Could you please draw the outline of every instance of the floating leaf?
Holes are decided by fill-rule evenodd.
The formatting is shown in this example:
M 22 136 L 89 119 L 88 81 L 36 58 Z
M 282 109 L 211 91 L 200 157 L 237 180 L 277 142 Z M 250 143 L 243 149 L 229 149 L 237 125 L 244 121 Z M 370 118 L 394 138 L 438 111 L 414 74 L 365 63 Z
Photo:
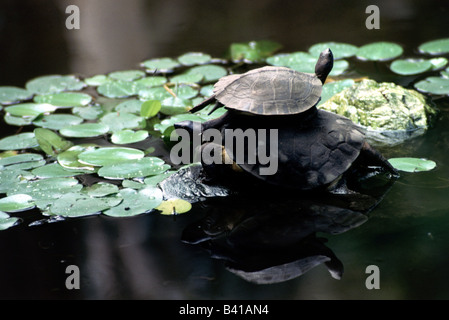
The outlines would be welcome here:
M 124 112 L 136 114 L 140 114 L 141 107 L 143 103 L 143 101 L 136 99 L 129 99 L 118 104 L 114 109 L 115 111 L 120 112 Z
M 102 148 L 94 149 L 90 149 L 83 152 L 78 155 L 78 160 L 82 163 L 94 166 L 102 166 L 111 165 L 134 160 L 140 159 L 144 157 L 144 152 L 140 150 L 131 148 L 119 147 L 104 147 Z
M 207 54 L 199 52 L 189 52 L 191 53 L 186 53 L 178 57 L 178 61 L 182 64 L 186 66 L 190 66 L 200 64 L 204 64 L 210 62 L 211 58 L 211 56 Z
M 146 68 L 148 72 L 169 72 L 173 71 L 173 69 L 181 65 L 180 64 L 180 63 L 171 58 L 158 58 L 156 59 L 152 59 L 144 61 L 141 65 Z
M 38 143 L 33 132 L 27 132 L 11 136 L 6 137 L 0 140 L 0 150 L 19 150 L 24 149 L 33 148 L 38 146 Z
M 443 57 L 439 57 L 437 58 L 433 58 L 429 60 L 431 62 L 432 66 L 432 70 L 437 70 L 444 67 L 448 62 L 448 59 L 447 59 Z
M 139 79 L 145 76 L 145 72 L 141 70 L 126 70 L 124 71 L 119 71 L 113 72 L 108 74 L 109 78 L 116 80 L 131 81 Z
M 103 84 L 109 81 L 112 81 L 105 75 L 97 75 L 84 79 L 84 81 L 87 85 L 92 86 L 98 86 Z
M 88 94 L 77 92 L 63 92 L 59 93 L 50 94 L 42 95 L 36 95 L 33 100 L 37 103 L 46 103 L 54 106 L 63 107 L 68 107 L 83 106 L 87 105 L 92 101 L 92 97 Z
M 128 162 L 117 164 L 104 166 L 98 170 L 98 175 L 105 178 L 114 179 L 126 179 L 138 177 L 147 177 L 147 176 L 160 174 L 164 172 L 170 168 L 170 166 L 165 164 L 163 160 L 155 157 L 143 157 L 145 158 L 138 159 L 132 162 Z
M 156 207 L 161 204 L 162 200 L 162 192 L 159 188 L 147 187 L 136 191 L 136 190 L 129 188 L 127 188 L 120 190 L 119 195 L 124 199 L 119 205 L 105 211 L 104 212 L 105 215 L 116 217 L 126 217 L 133 216 L 141 214 L 148 212 Z
M 10 169 L 6 170 L 0 170 L 0 193 L 6 193 L 15 188 L 18 183 L 36 178 L 30 172 L 22 170 L 16 169 Z
M 148 100 L 141 104 L 140 115 L 145 118 L 147 119 L 153 117 L 157 115 L 161 108 L 161 102 L 158 100 Z
M 429 77 L 427 78 L 414 84 L 414 87 L 420 91 L 435 94 L 449 95 L 449 79 L 445 78 L 437 77 Z
M 42 155 L 38 154 L 30 153 L 24 153 L 0 159 L 0 167 L 4 167 L 6 169 L 11 170 L 15 169 L 25 170 L 34 168 L 42 166 L 46 163 Z
M 34 94 L 28 91 L 28 90 L 12 86 L 0 86 L 0 104 L 9 104 L 16 103 L 20 101 L 31 99 L 32 95 Z
M 175 198 L 175 199 L 164 200 L 160 205 L 155 208 L 160 211 L 160 214 L 167 215 L 172 215 L 181 214 L 190 211 L 192 207 L 191 203 L 188 202 L 184 200 Z
M 129 144 L 139 142 L 145 140 L 149 135 L 148 131 L 142 130 L 135 131 L 128 129 L 123 129 L 125 130 L 116 131 L 112 134 L 111 138 L 111 142 L 115 144 Z
M 17 126 L 25 126 L 30 125 L 34 122 L 32 121 L 36 118 L 31 117 L 27 118 L 11 116 L 10 114 L 6 114 L 4 118 L 4 120 L 7 124 Z
M 339 59 L 346 58 L 354 56 L 357 52 L 358 48 L 355 46 L 350 44 L 338 42 L 326 42 L 322 43 L 318 43 L 314 45 L 309 48 L 309 53 L 314 56 L 319 57 L 320 53 L 326 49 L 330 48 L 332 52 L 335 60 Z
M 60 165 L 65 168 L 73 170 L 84 170 L 92 172 L 96 169 L 92 166 L 81 163 L 78 159 L 78 155 L 87 150 L 93 150 L 98 146 L 94 145 L 88 144 L 86 145 L 76 145 L 61 153 L 57 156 L 57 160 Z
M 115 81 L 110 81 L 103 84 L 97 87 L 97 92 L 102 95 L 109 98 L 124 98 L 132 96 L 137 93 L 137 85 L 133 82 L 121 80 L 117 80 Z
M 401 46 L 395 43 L 389 42 L 375 42 L 361 46 L 358 50 L 356 55 L 358 59 L 363 60 L 376 61 L 380 61 L 389 60 L 395 58 L 399 56 L 404 52 Z
M 167 171 L 161 174 L 145 178 L 143 182 L 147 185 L 155 186 L 159 183 L 167 178 L 171 175 L 177 171 Z
M 109 131 L 112 132 L 118 131 L 126 129 L 130 129 L 145 128 L 145 119 L 137 115 L 125 112 L 112 112 L 114 113 L 109 113 L 104 116 L 100 120 L 100 124 L 103 124 L 109 127 Z
M 231 44 L 230 49 L 230 53 L 232 61 L 240 61 L 242 60 L 248 62 L 259 62 L 270 56 L 282 47 L 279 43 L 271 41 L 265 40 L 259 41 L 253 41 L 246 43 L 235 43 Z
M 73 113 L 84 119 L 89 120 L 95 120 L 101 117 L 104 113 L 104 111 L 102 107 L 98 105 L 91 105 L 93 106 L 78 107 L 74 107 L 72 110 Z
M 439 39 L 431 41 L 426 42 L 422 44 L 418 48 L 420 52 L 425 53 L 436 55 L 437 54 L 442 54 L 449 53 L 449 38 L 445 38 L 443 39 Z
M 322 90 L 321 99 L 318 105 L 322 104 L 332 97 L 346 88 L 351 87 L 355 83 L 353 79 L 346 79 L 344 80 L 336 81 L 324 84 Z
M 160 86 L 166 83 L 167 81 L 167 79 L 165 77 L 161 76 L 150 76 L 134 81 L 138 89 L 137 90 L 137 91 L 144 88 L 148 88 L 153 87 Z
M 192 108 L 192 103 L 190 100 L 186 99 L 170 97 L 166 99 L 164 99 L 161 103 L 161 108 L 160 112 L 166 115 L 173 115 L 178 114 L 185 113 Z
M 69 126 L 81 124 L 84 120 L 77 116 L 69 114 L 51 114 L 35 119 L 32 123 L 39 127 L 55 130 L 59 130 Z
M 196 73 L 187 73 L 183 74 L 177 75 L 171 78 L 170 77 L 170 82 L 173 83 L 178 84 L 182 83 L 187 84 L 199 83 L 203 80 L 204 76 L 202 74 Z
M 81 193 L 69 193 L 62 196 L 53 203 L 49 209 L 49 213 L 53 215 L 58 215 L 66 217 L 76 217 L 87 216 L 101 213 L 101 212 L 117 205 L 123 200 L 119 197 L 105 197 L 101 198 L 95 197 L 90 197 L 89 195 Z
M 400 59 L 395 61 L 390 65 L 390 69 L 394 72 L 401 75 L 412 75 L 422 73 L 432 68 L 432 64 L 429 60 L 419 59 Z
M 428 171 L 433 169 L 436 167 L 436 163 L 434 161 L 430 160 L 417 158 L 403 157 L 404 158 L 391 158 L 388 160 L 391 165 L 398 170 L 404 171 L 407 172 L 415 172 Z
M 72 75 L 63 76 L 59 75 L 49 75 L 47 76 L 42 76 L 31 80 L 26 83 L 26 89 L 31 92 L 37 94 L 47 94 L 56 93 L 64 91 L 76 91 L 80 90 L 85 87 L 85 83 L 79 80 L 79 79 Z
M 109 126 L 101 123 L 84 123 L 72 126 L 61 129 L 60 132 L 63 135 L 67 137 L 74 137 L 79 138 L 94 137 L 99 136 L 105 134 L 109 131 Z
M 163 87 L 153 87 L 151 88 L 146 88 L 139 90 L 138 94 L 139 94 L 140 99 L 145 100 L 162 100 L 173 96 Z
M 191 68 L 186 72 L 190 74 L 193 73 L 199 74 L 203 76 L 205 82 L 212 82 L 216 81 L 222 77 L 227 75 L 227 72 L 225 68 L 220 66 L 214 65 L 202 65 L 204 66 L 199 66 Z
M 188 120 L 191 121 L 201 122 L 203 120 L 202 117 L 197 114 L 192 114 L 188 113 L 186 114 L 179 114 L 163 120 L 158 124 L 154 126 L 154 128 L 162 133 L 166 130 L 174 125 L 175 123 Z
M 91 171 L 87 170 L 70 170 L 63 167 L 58 163 L 52 163 L 33 169 L 31 172 L 32 174 L 41 179 L 54 178 L 68 177 L 72 177 L 78 175 L 87 173 L 91 173 Z
M 51 130 L 43 128 L 36 128 L 34 131 L 35 137 L 38 142 L 41 149 L 47 154 L 51 156 L 55 156 L 71 147 L 73 143 L 64 139 L 57 134 Z
M 104 197 L 109 195 L 114 194 L 119 192 L 119 188 L 115 185 L 110 183 L 104 182 L 98 182 L 89 187 L 84 188 L 82 191 L 91 197 Z
M 21 117 L 30 117 L 34 118 L 44 113 L 49 113 L 54 111 L 58 108 L 50 104 L 42 103 L 21 103 L 23 104 L 18 104 L 6 107 L 5 111 L 14 116 Z
M 20 218 L 14 217 L 10 217 L 7 213 L 3 212 L 0 212 L 0 230 L 5 230 L 19 224 L 20 220 Z
M 14 195 L 8 196 L 1 199 L 0 200 L 0 211 L 9 212 L 18 212 L 31 209 L 35 207 L 32 197 L 26 194 L 16 194 Z

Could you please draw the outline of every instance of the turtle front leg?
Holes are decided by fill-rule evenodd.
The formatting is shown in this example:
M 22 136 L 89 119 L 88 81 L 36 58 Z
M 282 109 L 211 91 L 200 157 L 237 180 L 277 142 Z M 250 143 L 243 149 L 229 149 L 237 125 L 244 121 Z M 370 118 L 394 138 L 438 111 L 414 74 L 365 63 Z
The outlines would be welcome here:
M 365 141 L 362 147 L 361 154 L 365 159 L 367 165 L 373 165 L 378 166 L 389 172 L 394 178 L 398 178 L 399 174 L 397 170 L 388 162 L 388 160 L 383 157 L 382 154 L 372 147 L 369 143 Z

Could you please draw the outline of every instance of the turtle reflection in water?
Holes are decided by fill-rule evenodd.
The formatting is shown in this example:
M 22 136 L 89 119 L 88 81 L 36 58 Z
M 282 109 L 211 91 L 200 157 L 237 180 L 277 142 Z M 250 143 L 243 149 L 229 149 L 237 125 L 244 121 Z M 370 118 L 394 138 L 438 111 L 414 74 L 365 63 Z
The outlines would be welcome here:
M 212 128 L 220 130 L 222 139 L 220 146 L 216 141 L 202 141 L 202 149 L 207 148 L 209 153 L 219 149 L 224 159 L 228 156 L 234 163 L 229 165 L 205 162 L 202 158 L 202 163 L 208 178 L 226 179 L 233 176 L 230 170 L 243 172 L 240 176 L 251 176 L 272 185 L 303 190 L 324 188 L 332 191 L 347 192 L 344 176 L 352 168 L 378 167 L 396 177 L 398 173 L 381 154 L 366 142 L 364 133 L 349 119 L 317 108 L 323 85 L 333 66 L 333 55 L 329 48 L 320 54 L 315 69 L 315 74 L 302 73 L 283 67 L 264 67 L 242 74 L 223 77 L 214 85 L 214 94 L 190 111 L 195 112 L 216 101 L 216 107 L 224 106 L 228 110 L 223 116 L 206 122 L 201 125 L 203 131 Z M 277 170 L 272 174 L 261 174 L 261 169 L 267 169 L 267 164 L 260 161 L 248 161 L 250 153 L 261 154 L 260 145 L 244 146 L 247 157 L 237 159 L 236 145 L 226 145 L 226 134 L 236 129 L 246 130 L 252 128 L 258 142 L 260 132 L 266 133 L 275 128 L 277 137 Z M 185 121 L 175 124 L 176 129 L 185 129 L 194 134 L 192 121 Z M 270 150 L 270 137 L 264 139 L 264 150 Z

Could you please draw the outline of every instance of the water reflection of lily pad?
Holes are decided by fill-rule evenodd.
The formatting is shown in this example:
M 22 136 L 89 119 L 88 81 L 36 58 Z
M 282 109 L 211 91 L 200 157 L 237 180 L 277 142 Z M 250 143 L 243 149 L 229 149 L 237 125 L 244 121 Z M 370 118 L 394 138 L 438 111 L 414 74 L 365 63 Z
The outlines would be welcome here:
M 33 93 L 38 94 L 45 94 L 56 93 L 64 91 L 76 91 L 80 90 L 86 86 L 84 82 L 80 81 L 79 79 L 72 75 L 60 76 L 62 75 L 50 75 L 38 77 L 27 82 L 25 86 L 27 90 Z
M 401 46 L 395 43 L 389 42 L 376 42 L 361 46 L 358 50 L 356 54 L 357 58 L 361 60 L 378 61 L 382 61 L 389 60 L 395 58 L 399 56 L 404 52 Z
M 424 43 L 419 46 L 419 51 L 423 53 L 435 54 L 442 54 L 449 53 L 449 38 L 443 38 L 445 39 L 440 39 L 429 41 Z
M 9 104 L 16 103 L 21 101 L 30 99 L 33 95 L 34 94 L 25 89 L 17 87 L 11 86 L 0 86 L 0 104 Z
M 145 213 L 150 211 L 158 206 L 162 201 L 162 192 L 159 188 L 147 187 L 139 190 L 135 190 L 130 188 L 125 188 L 120 190 L 119 195 L 123 200 L 120 204 L 103 212 L 106 215 L 116 217 L 127 217 Z
M 33 132 L 25 132 L 25 133 L 21 133 L 19 134 L 6 137 L 0 140 L 0 150 L 19 150 L 33 148 L 38 146 L 38 143 Z
M 155 157 L 143 157 L 145 158 L 138 159 L 132 162 L 128 162 L 104 166 L 98 170 L 98 175 L 105 178 L 114 179 L 126 179 L 140 177 L 145 177 L 160 174 L 168 170 L 170 166 L 166 164 L 165 165 L 163 160 Z
M 109 131 L 109 126 L 101 123 L 82 123 L 82 124 L 70 126 L 62 129 L 60 131 L 61 134 L 67 137 L 74 137 L 78 138 L 95 137 L 105 134 Z

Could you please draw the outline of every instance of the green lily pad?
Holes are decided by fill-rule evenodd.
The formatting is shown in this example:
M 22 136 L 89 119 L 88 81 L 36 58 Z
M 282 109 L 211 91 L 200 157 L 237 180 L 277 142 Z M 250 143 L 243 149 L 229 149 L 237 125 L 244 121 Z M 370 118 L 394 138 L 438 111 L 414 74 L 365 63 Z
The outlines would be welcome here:
M 80 138 L 95 137 L 100 136 L 106 134 L 109 130 L 109 126 L 102 123 L 82 123 L 82 124 L 70 126 L 62 129 L 61 128 L 60 133 L 64 136 L 69 137 Z
M 253 41 L 246 43 L 234 43 L 230 45 L 230 56 L 233 61 L 243 61 L 252 63 L 253 62 L 260 62 L 270 56 L 283 46 L 278 43 L 273 41 L 265 40 L 259 41 Z
M 140 115 L 146 119 L 152 118 L 153 117 L 157 115 L 161 109 L 161 102 L 158 100 L 148 100 L 141 104 L 140 113 Z
M 41 149 L 47 154 L 51 156 L 55 156 L 71 147 L 73 143 L 69 141 L 64 139 L 57 134 L 51 130 L 43 128 L 36 128 L 34 131 L 35 137 Z
M 188 112 L 192 107 L 192 103 L 190 100 L 186 99 L 170 97 L 166 99 L 164 99 L 161 103 L 161 107 L 160 112 L 163 114 L 168 115 L 172 115 L 184 113 Z
M 144 61 L 141 65 L 147 69 L 147 72 L 162 72 L 160 73 L 168 72 L 172 72 L 174 68 L 180 66 L 180 63 L 171 58 L 159 58 L 155 59 L 152 59 Z
M 374 42 L 376 43 L 371 43 L 360 47 L 357 51 L 356 55 L 358 59 L 362 60 L 377 61 L 381 61 L 390 60 L 395 58 L 399 56 L 404 52 L 401 46 L 395 43 L 389 42 Z
M 100 119 L 100 124 L 103 124 L 109 127 L 109 131 L 112 132 L 118 131 L 126 129 L 139 129 L 145 127 L 145 120 L 144 118 L 131 113 L 124 112 L 116 113 L 118 112 L 113 112 L 105 115 Z
M 146 88 L 139 90 L 138 94 L 140 99 L 145 100 L 162 100 L 173 96 L 163 87 L 152 87 L 150 88 Z
M 18 212 L 27 210 L 31 209 L 35 207 L 32 197 L 26 194 L 17 194 L 9 196 L 0 199 L 0 211 L 9 212 Z
M 143 103 L 143 101 L 136 99 L 133 98 L 122 102 L 118 104 L 117 105 L 114 109 L 115 111 L 119 112 L 123 112 L 135 114 L 139 114 Z
M 170 176 L 177 171 L 167 171 L 161 174 L 145 178 L 144 180 L 144 184 L 152 186 L 156 186 L 156 185 Z
M 35 118 L 41 114 L 48 113 L 55 111 L 57 108 L 51 104 L 43 103 L 21 103 L 23 104 L 18 104 L 6 107 L 4 110 L 13 116 L 22 117 L 30 117 Z
M 0 170 L 0 193 L 6 193 L 15 188 L 17 184 L 30 180 L 35 178 L 35 176 L 28 171 L 17 169 L 9 169 L 7 170 Z
M 314 45 L 309 48 L 309 53 L 314 56 L 319 57 L 320 53 L 326 49 L 330 48 L 333 54 L 335 60 L 352 57 L 357 53 L 358 48 L 355 46 L 350 44 L 338 42 L 326 42 L 322 43 L 318 43 Z
M 127 162 L 143 158 L 144 156 L 144 152 L 140 150 L 132 148 L 120 147 L 102 147 L 104 148 L 93 149 L 87 150 L 79 154 L 78 157 L 79 161 L 82 163 L 94 166 L 104 166 Z
M 86 120 L 95 120 L 101 117 L 104 113 L 105 112 L 101 106 L 97 105 L 89 105 L 91 106 L 75 107 L 72 110 L 73 114 L 77 115 L 82 118 Z
M 59 130 L 69 126 L 81 124 L 84 120 L 80 117 L 74 115 L 68 114 L 51 114 L 49 115 L 45 115 L 41 117 L 35 119 L 32 123 L 36 126 L 49 129 L 55 130 Z
M 34 122 L 32 121 L 36 118 L 31 117 L 29 118 L 19 117 L 13 116 L 9 114 L 6 114 L 4 117 L 4 121 L 8 124 L 14 126 L 25 126 L 30 125 Z
M 31 80 L 26 83 L 26 89 L 30 92 L 37 94 L 49 94 L 56 93 L 64 91 L 76 91 L 80 90 L 85 87 L 85 83 L 81 81 L 73 75 L 68 75 L 64 76 L 60 75 L 49 75 L 47 76 L 42 76 Z
M 72 192 L 74 193 L 69 193 L 62 196 L 58 199 L 50 206 L 49 213 L 52 215 L 57 215 L 67 217 L 76 217 L 87 216 L 96 214 L 100 214 L 102 211 L 118 205 L 122 200 L 122 198 L 113 196 L 111 197 L 104 197 L 100 198 L 96 197 L 91 197 L 86 194 Z
M 34 94 L 25 89 L 12 86 L 0 86 L 0 104 L 11 104 L 30 99 L 33 95 Z
M 83 152 L 89 150 L 93 150 L 98 146 L 94 145 L 88 144 L 86 145 L 76 145 L 61 153 L 57 156 L 57 160 L 59 164 L 63 167 L 67 169 L 76 170 L 80 170 L 94 172 L 95 170 L 94 166 L 89 165 L 79 162 L 78 156 Z
M 10 228 L 20 223 L 20 218 L 14 217 L 10 217 L 7 213 L 3 212 L 0 212 L 0 230 L 5 230 Z
M 436 163 L 434 161 L 430 160 L 417 158 L 403 157 L 404 158 L 391 158 L 388 160 L 391 165 L 398 170 L 404 171 L 407 172 L 415 172 L 428 171 L 433 169 L 436 167 Z
M 171 166 L 164 164 L 163 160 L 156 157 L 143 157 L 145 158 L 138 159 L 132 162 L 128 162 L 104 166 L 98 170 L 98 175 L 108 179 L 126 179 L 140 177 L 147 177 L 147 176 L 160 174 L 168 170 Z
M 97 92 L 102 95 L 109 98 L 124 98 L 132 96 L 136 94 L 138 87 L 134 82 L 121 80 L 117 80 L 115 81 L 110 81 L 103 84 L 97 87 Z
M 33 148 L 38 146 L 38 143 L 33 132 L 27 132 L 25 133 L 21 133 L 19 134 L 6 137 L 0 140 L 0 150 L 17 150 Z
M 105 75 L 97 75 L 84 79 L 84 83 L 90 86 L 98 86 L 110 81 L 112 81 Z
M 322 90 L 321 99 L 318 105 L 322 104 L 332 97 L 346 88 L 351 87 L 355 83 L 353 79 L 343 79 L 345 80 L 336 81 L 324 84 Z
M 207 63 L 211 61 L 211 56 L 207 54 L 199 52 L 189 52 L 191 53 L 186 53 L 178 57 L 178 61 L 182 64 L 186 66 L 190 66 Z
M 417 74 L 422 73 L 431 69 L 433 64 L 428 60 L 422 59 L 399 59 L 394 61 L 390 66 L 390 69 L 394 72 L 401 75 L 413 75 Z
M 99 182 L 97 183 L 96 183 L 91 186 L 83 188 L 82 191 L 84 193 L 91 197 L 104 197 L 109 195 L 118 193 L 120 191 L 119 190 L 118 186 L 110 183 L 104 182 Z
M 170 78 L 170 82 L 172 83 L 179 84 L 188 84 L 199 83 L 203 80 L 204 76 L 202 74 L 196 73 L 184 73 L 186 74 L 182 74 L 174 76 L 175 77 Z
M 422 44 L 418 48 L 420 52 L 434 55 L 441 54 L 449 53 L 449 38 L 445 38 L 443 39 L 439 39 L 426 42 Z
M 181 214 L 190 211 L 192 207 L 191 203 L 188 202 L 182 199 L 179 199 L 176 198 L 172 199 L 164 200 L 160 205 L 155 208 L 160 211 L 160 214 L 167 215 L 172 215 Z
M 168 128 L 173 127 L 174 124 L 178 122 L 190 120 L 189 121 L 201 122 L 204 120 L 203 119 L 200 115 L 196 114 L 184 113 L 186 114 L 183 114 L 175 115 L 169 118 L 163 119 L 160 123 L 155 125 L 154 128 L 162 133 L 166 131 Z
M 429 60 L 431 62 L 432 66 L 432 70 L 437 70 L 444 67 L 448 63 L 448 59 L 447 59 L 444 57 L 436 57 L 438 58 L 433 58 Z
M 150 76 L 134 81 L 137 87 L 137 91 L 144 88 L 148 88 L 152 87 L 161 86 L 167 82 L 167 80 L 165 77 L 161 76 Z
M 4 169 L 13 170 L 26 170 L 31 169 L 45 165 L 45 161 L 42 155 L 38 154 L 30 153 L 24 153 L 0 159 L 0 167 L 4 167 Z
M 32 174 L 41 179 L 53 178 L 70 177 L 71 177 L 82 174 L 91 173 L 91 171 L 87 170 L 70 170 L 61 166 L 59 163 L 51 163 L 46 165 L 36 168 L 31 171 Z
M 222 77 L 227 75 L 227 71 L 224 67 L 215 65 L 201 65 L 203 66 L 198 66 L 191 68 L 186 72 L 190 74 L 194 73 L 202 75 L 204 79 L 204 82 L 214 82 L 221 78 Z
M 135 131 L 128 129 L 123 129 L 125 130 L 116 131 L 112 134 L 111 138 L 111 142 L 115 144 L 129 144 L 139 142 L 145 140 L 149 135 L 148 131 L 142 130 Z
M 425 79 L 418 82 L 414 85 L 416 89 L 422 92 L 425 92 L 440 95 L 449 95 L 449 79 L 440 77 L 429 77 Z
M 133 216 L 145 213 L 150 211 L 156 207 L 161 204 L 163 195 L 162 196 L 162 191 L 158 188 L 151 187 L 147 187 L 142 189 L 136 190 L 129 188 L 127 188 L 120 190 L 119 194 L 124 200 L 118 205 L 103 212 L 106 215 L 116 217 L 126 217 Z
M 33 100 L 37 103 L 46 103 L 54 106 L 61 107 L 68 107 L 83 106 L 87 105 L 92 101 L 92 97 L 88 94 L 77 92 L 63 92 L 59 93 L 50 94 L 42 95 L 36 95 Z
M 113 72 L 108 74 L 109 78 L 116 80 L 131 81 L 139 79 L 144 77 L 145 76 L 145 72 L 141 70 L 127 70 L 123 71 L 119 71 Z

